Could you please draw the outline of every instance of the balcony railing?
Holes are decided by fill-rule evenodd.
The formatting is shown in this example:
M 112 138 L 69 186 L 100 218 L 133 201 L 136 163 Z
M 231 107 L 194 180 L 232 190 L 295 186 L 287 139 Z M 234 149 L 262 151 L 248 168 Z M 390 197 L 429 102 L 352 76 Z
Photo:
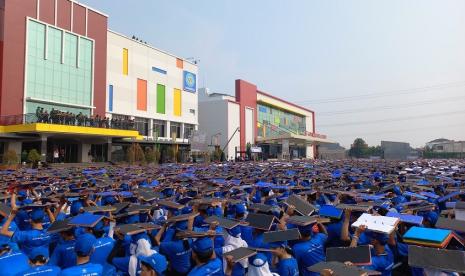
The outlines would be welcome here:
M 82 115 L 74 115 L 74 114 L 51 116 L 40 116 L 40 117 L 33 113 L 26 113 L 28 114 L 12 115 L 0 116 L 0 125 L 2 126 L 17 125 L 39 123 L 52 124 L 59 125 L 80 126 L 84 127 L 107 128 L 111 129 L 132 130 L 136 130 L 135 125 L 133 120 L 112 119 L 99 117 L 89 117 Z

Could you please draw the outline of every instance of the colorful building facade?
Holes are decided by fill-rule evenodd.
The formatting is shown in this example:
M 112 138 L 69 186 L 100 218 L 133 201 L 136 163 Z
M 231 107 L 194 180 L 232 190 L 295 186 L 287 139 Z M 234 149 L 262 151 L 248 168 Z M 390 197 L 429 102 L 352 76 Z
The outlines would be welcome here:
M 315 124 L 315 112 L 271 95 L 257 89 L 256 85 L 243 80 L 235 80 L 235 96 L 230 96 L 225 94 L 211 93 L 206 89 L 199 90 L 199 122 L 200 130 L 210 135 L 221 133 L 221 146 L 225 148 L 226 155 L 233 158 L 245 152 L 248 144 L 259 147 L 265 158 L 316 158 L 317 154 L 317 148 L 319 144 L 330 142 L 325 135 L 317 134 Z M 212 122 L 212 116 L 219 119 L 224 118 L 222 123 Z M 226 106 L 220 110 L 216 110 L 219 105 Z M 220 112 L 228 114 L 223 117 Z
M 76 162 L 111 161 L 113 152 L 134 141 L 150 144 L 179 145 L 188 149 L 188 137 L 197 126 L 197 95 L 196 91 L 197 65 L 137 41 L 108 30 L 108 15 L 72 0 L 34 0 L 6 1 L 2 0 L 0 7 L 0 154 L 11 150 L 19 154 L 35 149 L 41 153 L 43 161 Z M 54 157 L 58 151 L 58 160 Z

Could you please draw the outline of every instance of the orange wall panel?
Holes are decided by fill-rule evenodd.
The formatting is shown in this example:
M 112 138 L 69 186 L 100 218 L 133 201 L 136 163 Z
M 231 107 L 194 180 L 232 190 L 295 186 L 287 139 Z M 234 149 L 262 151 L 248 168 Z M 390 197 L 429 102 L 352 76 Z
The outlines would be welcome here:
M 138 79 L 137 82 L 137 110 L 146 111 L 147 111 L 147 82 L 146 80 Z

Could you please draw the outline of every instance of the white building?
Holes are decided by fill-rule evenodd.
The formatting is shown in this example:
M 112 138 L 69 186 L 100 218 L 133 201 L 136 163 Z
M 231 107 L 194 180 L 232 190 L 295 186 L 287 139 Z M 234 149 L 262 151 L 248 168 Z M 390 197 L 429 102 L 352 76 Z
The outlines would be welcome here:
M 235 158 L 239 154 L 244 155 L 248 144 L 255 146 L 257 150 L 261 150 L 263 158 L 281 158 L 285 159 L 294 158 L 314 158 L 318 156 L 318 148 L 319 144 L 330 142 L 325 135 L 317 134 L 315 126 L 315 112 L 258 90 L 256 86 L 243 80 L 236 80 L 235 96 L 217 93 L 212 93 L 206 88 L 199 89 L 199 130 L 207 135 L 207 139 L 214 145 L 219 145 L 228 159 Z
M 196 64 L 155 48 L 135 38 L 130 38 L 112 31 L 108 31 L 107 54 L 107 116 L 114 118 L 131 118 L 135 120 L 136 127 L 140 134 L 146 142 L 158 143 L 164 145 L 177 144 L 187 150 L 189 142 L 188 138 L 198 125 L 198 105 L 197 82 L 198 68 Z M 113 141 L 114 146 L 113 151 L 119 151 L 120 147 L 116 147 Z

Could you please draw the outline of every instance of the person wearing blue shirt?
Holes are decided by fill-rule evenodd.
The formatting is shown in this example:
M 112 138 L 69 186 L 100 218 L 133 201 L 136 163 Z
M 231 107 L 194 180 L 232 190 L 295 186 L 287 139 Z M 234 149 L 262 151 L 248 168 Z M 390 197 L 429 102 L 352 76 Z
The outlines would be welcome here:
M 28 264 L 28 259 L 26 255 L 20 251 L 11 249 L 8 244 L 0 245 L 0 275 L 5 276 L 14 276 L 21 272 L 28 270 L 30 267 Z
M 327 233 L 325 227 L 321 224 L 317 223 L 316 225 L 319 232 L 312 235 L 314 225 L 300 226 L 298 228 L 300 232 L 301 236 L 301 240 L 295 244 L 292 248 L 298 263 L 298 267 L 301 275 L 310 275 L 308 276 L 318 275 L 318 273 L 311 272 L 306 269 L 309 267 L 320 262 L 325 261 L 325 250 L 324 246 L 326 242 L 327 238 Z
M 223 276 L 223 266 L 221 260 L 216 257 L 214 249 L 214 244 L 212 239 L 208 237 L 200 238 L 192 243 L 192 256 L 196 263 L 196 265 L 188 274 L 188 276 Z
M 30 258 L 29 262 L 31 266 L 31 268 L 23 272 L 17 274 L 17 276 L 27 276 L 31 275 L 50 276 L 58 276 L 61 270 L 59 267 L 52 265 L 47 265 L 48 257 L 48 251 L 42 247 L 33 248 L 30 254 Z
M 13 203 L 13 207 L 7 220 L 1 229 L 1 234 L 12 238 L 12 241 L 17 243 L 26 255 L 29 255 L 32 249 L 38 247 L 43 247 L 48 250 L 49 245 L 51 241 L 51 237 L 43 227 L 42 222 L 45 215 L 45 212 L 40 208 L 33 209 L 30 214 L 32 228 L 31 230 L 21 231 L 12 232 L 8 230 L 11 223 L 14 219 L 17 212 L 16 206 Z M 46 206 L 46 210 L 51 222 L 54 222 L 54 217 L 50 210 Z M 14 201 L 15 195 L 13 192 L 12 198 L 12 202 Z
M 273 250 L 273 255 L 277 256 L 278 261 L 276 267 L 275 271 L 281 276 L 299 276 L 299 272 L 297 260 L 292 256 L 292 249 L 288 247 L 285 243 L 281 243 L 277 242 L 270 245 Z
M 79 276 L 86 275 L 99 276 L 103 275 L 103 267 L 99 264 L 94 264 L 90 262 L 90 258 L 94 250 L 94 245 L 97 239 L 91 234 L 87 233 L 78 237 L 76 241 L 75 247 L 75 251 L 77 255 L 77 261 L 76 265 L 66 269 L 62 270 L 61 276 Z
M 75 243 L 76 241 L 74 235 L 74 229 L 70 229 L 65 231 L 60 232 L 61 239 L 60 239 L 51 256 L 49 262 L 50 265 L 55 265 L 60 267 L 63 269 L 76 265 L 77 257 L 75 251 Z
M 176 238 L 176 234 L 174 234 L 171 241 L 164 241 L 160 242 L 162 236 L 165 232 L 169 224 L 165 224 L 160 230 L 154 238 L 156 245 L 159 245 L 160 253 L 166 256 L 170 264 L 168 270 L 171 275 L 186 275 L 192 267 L 191 262 L 192 252 L 189 240 L 181 240 Z M 177 222 L 174 226 L 175 231 L 192 230 L 193 222 L 193 216 L 187 221 L 183 221 Z
M 107 262 L 107 259 L 115 245 L 115 240 L 113 239 L 114 227 L 115 223 L 113 222 L 110 223 L 109 233 L 108 236 L 105 235 L 104 224 L 102 220 L 97 223 L 97 225 L 92 228 L 92 232 L 97 239 L 94 245 L 94 251 L 91 257 L 91 262 L 97 264 L 101 264 L 104 268 L 106 276 L 112 273 L 111 271 L 117 271 L 114 267 Z
M 367 235 L 370 239 L 372 262 L 371 266 L 364 266 L 363 268 L 368 270 L 372 270 L 380 272 L 384 276 L 390 276 L 392 269 L 394 265 L 394 257 L 391 251 L 387 245 L 388 239 L 386 235 L 380 233 L 372 232 L 367 232 Z M 351 247 L 356 247 L 358 244 L 358 238 L 362 232 L 365 232 L 367 228 L 362 224 L 356 231 L 351 242 Z
M 140 276 L 159 276 L 163 275 L 167 268 L 167 261 L 166 259 L 163 255 L 156 253 L 149 256 L 139 256 L 138 259 L 141 263 L 141 267 Z

